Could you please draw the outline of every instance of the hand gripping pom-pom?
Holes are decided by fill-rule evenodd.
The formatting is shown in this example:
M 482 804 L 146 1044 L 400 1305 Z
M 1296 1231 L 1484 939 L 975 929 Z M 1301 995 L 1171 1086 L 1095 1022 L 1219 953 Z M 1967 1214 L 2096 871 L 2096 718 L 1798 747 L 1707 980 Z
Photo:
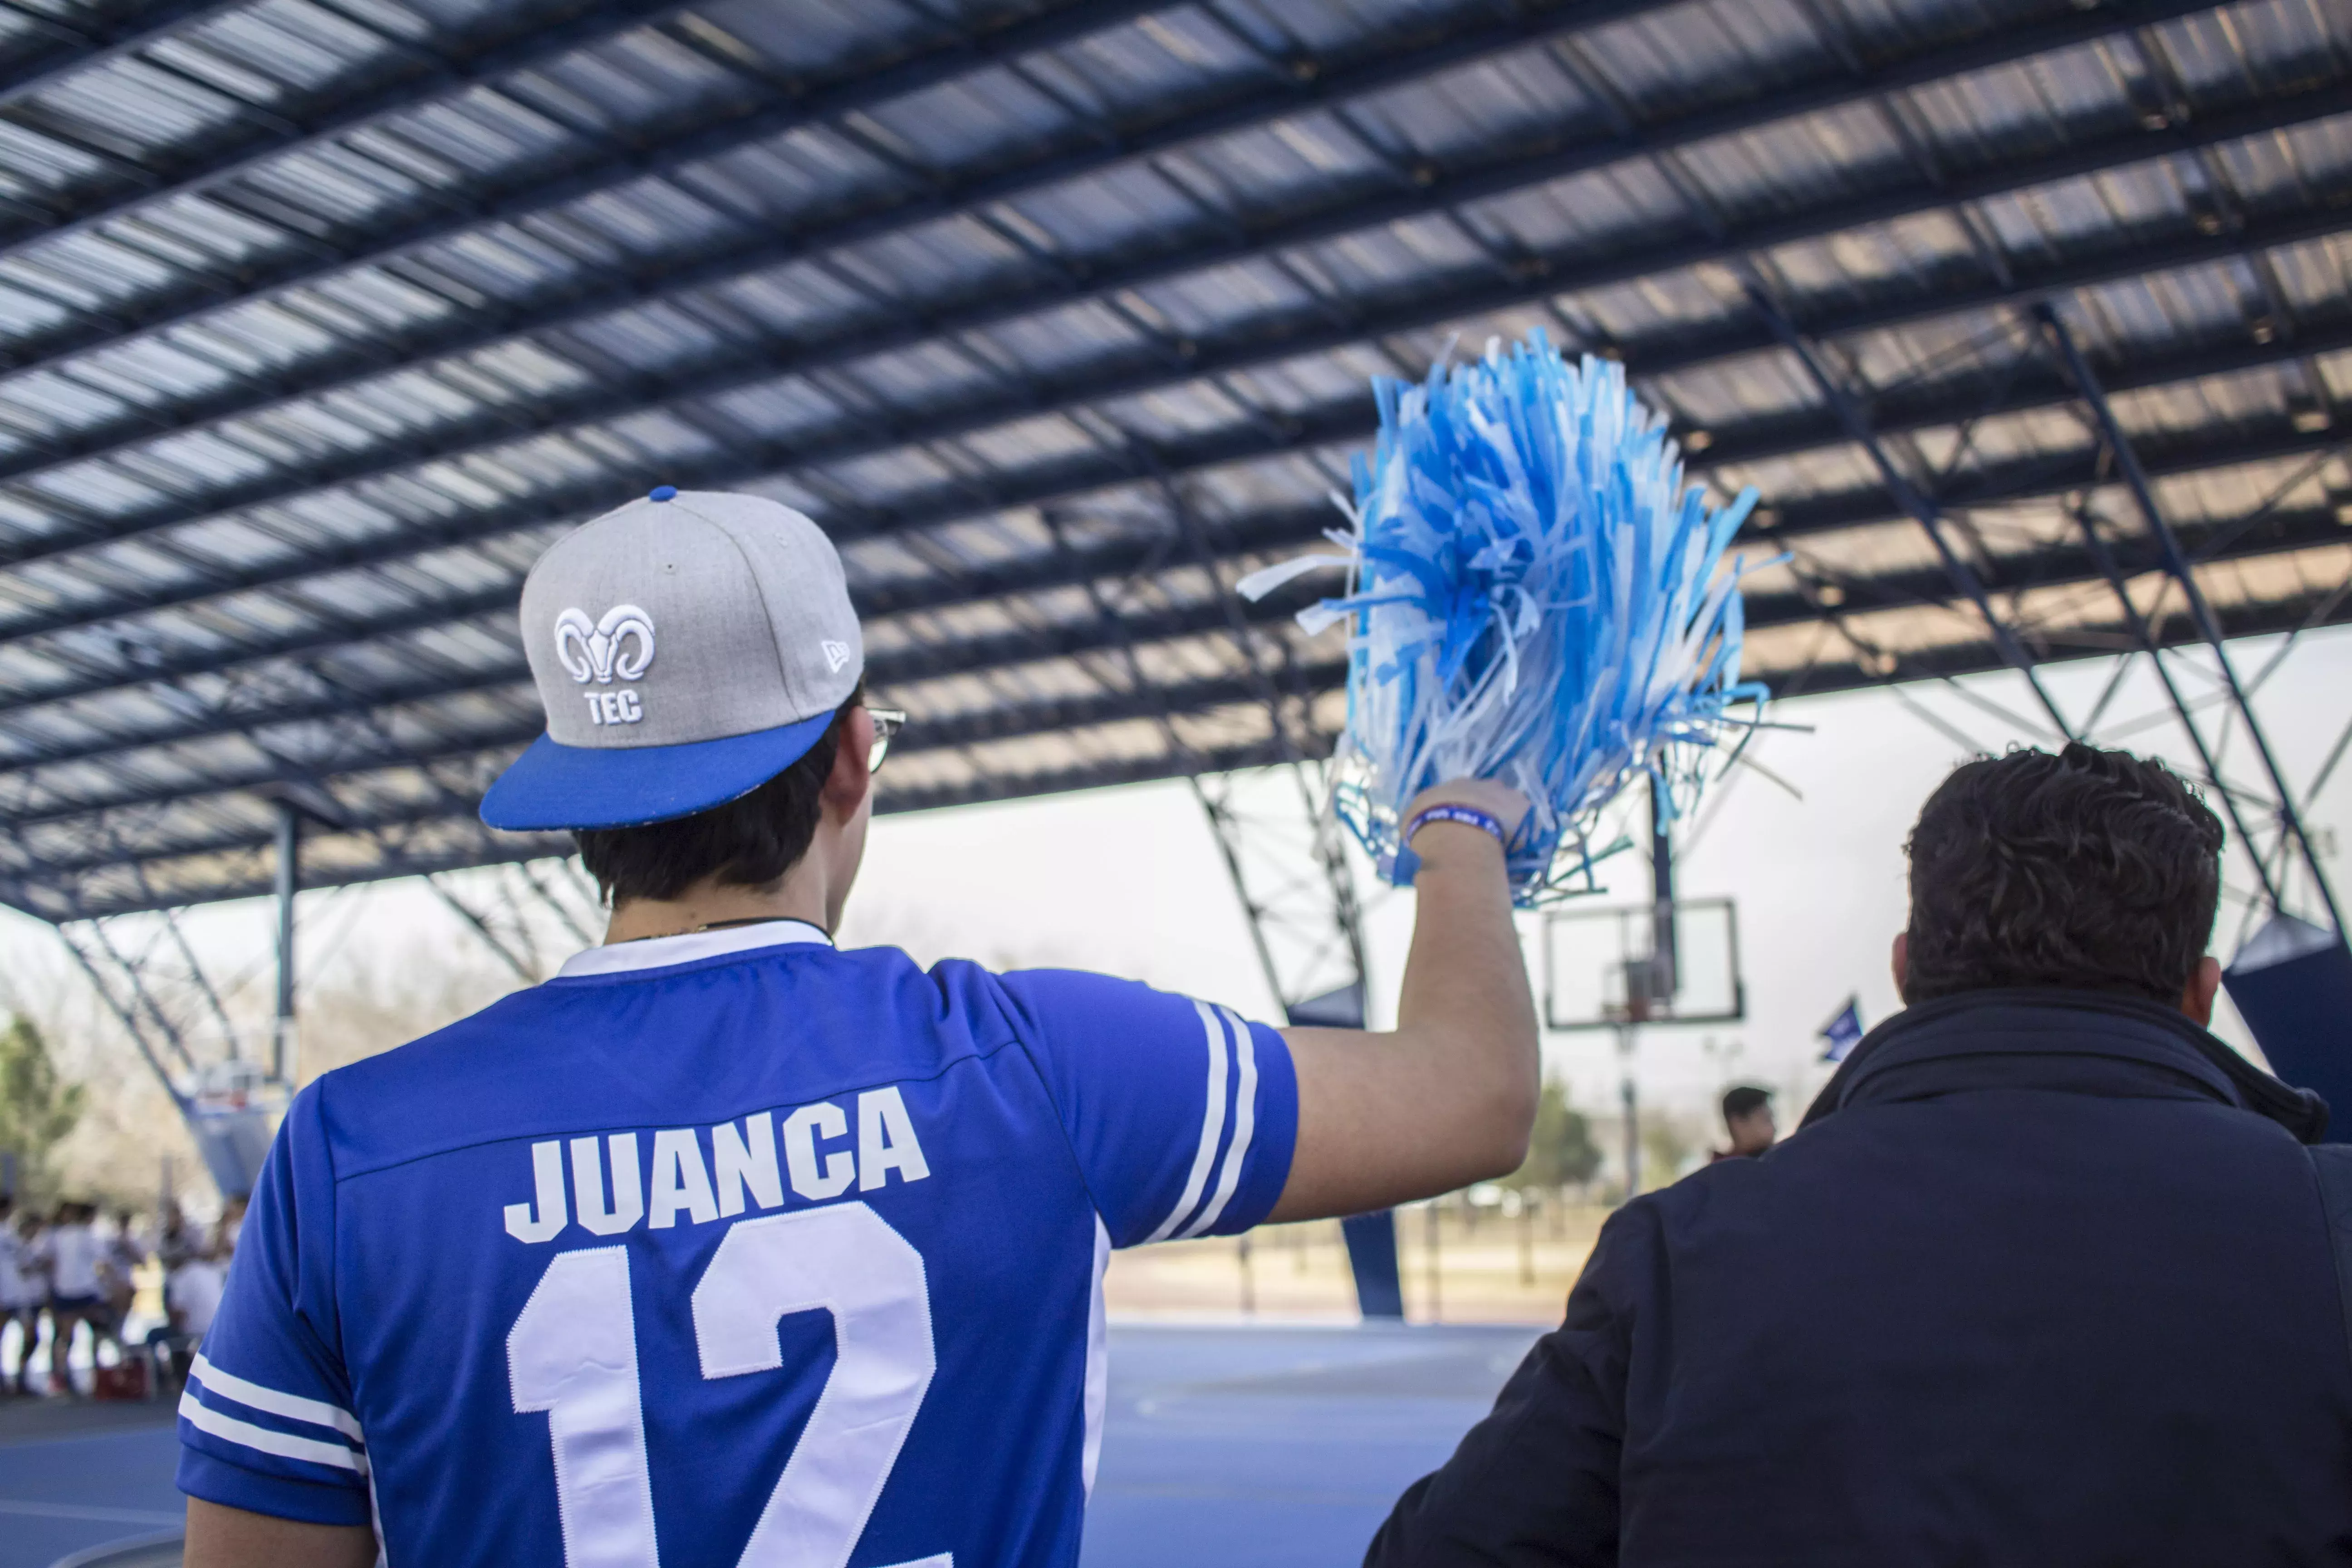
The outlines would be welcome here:
M 1424 384 L 1375 383 L 1382 426 L 1370 464 L 1356 458 L 1352 529 L 1329 535 L 1347 553 L 1305 557 L 1255 574 L 1240 586 L 1253 599 L 1317 565 L 1347 566 L 1349 591 L 1298 616 L 1310 634 L 1346 622 L 1349 635 L 1349 716 L 1334 763 L 1334 807 L 1391 880 L 1410 882 L 1413 858 L 1399 845 L 1402 808 L 1424 788 L 1462 776 L 1499 779 L 1528 796 L 1534 807 L 1507 853 L 1514 895 L 1523 907 L 1593 887 L 1594 837 L 1605 808 L 1637 774 L 1654 778 L 1672 816 L 1696 803 L 1709 751 L 1759 723 L 1766 689 L 1739 679 L 1744 560 L 1720 571 L 1725 548 L 1758 500 L 1752 488 L 1717 510 L 1690 485 L 1661 419 L 1629 393 L 1621 365 L 1590 357 L 1570 365 L 1538 330 L 1526 343 L 1490 347 L 1481 362 L 1435 366 Z

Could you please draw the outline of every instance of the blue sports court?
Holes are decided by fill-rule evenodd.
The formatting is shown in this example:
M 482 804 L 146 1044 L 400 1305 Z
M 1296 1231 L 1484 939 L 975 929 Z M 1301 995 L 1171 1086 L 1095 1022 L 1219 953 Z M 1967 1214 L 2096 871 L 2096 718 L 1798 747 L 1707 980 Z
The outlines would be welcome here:
M 1084 1568 L 1349 1568 L 1403 1486 L 1443 1461 L 1536 1336 L 1533 1328 L 1479 1326 L 1391 1327 L 1113 1325 L 1109 1400 L 1102 1463 L 1088 1514 Z M 0 1568 L 47 1568 L 68 1554 L 177 1530 L 182 1499 L 172 1483 L 178 1443 L 164 1406 L 86 1405 L 0 1411 Z

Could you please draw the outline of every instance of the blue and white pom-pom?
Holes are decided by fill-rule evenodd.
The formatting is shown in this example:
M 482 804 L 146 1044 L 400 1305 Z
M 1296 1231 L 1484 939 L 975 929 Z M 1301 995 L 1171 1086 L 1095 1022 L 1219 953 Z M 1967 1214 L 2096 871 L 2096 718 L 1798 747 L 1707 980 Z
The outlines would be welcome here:
M 1413 858 L 1398 856 L 1401 809 L 1424 788 L 1461 776 L 1498 779 L 1528 796 L 1534 808 L 1508 854 L 1515 897 L 1523 906 L 1593 887 L 1594 836 L 1609 803 L 1638 774 L 1657 780 L 1671 814 L 1688 811 L 1705 777 L 1707 751 L 1758 722 L 1766 689 L 1738 678 L 1744 621 L 1738 584 L 1745 562 L 1720 571 L 1724 550 L 1759 498 L 1753 489 L 1711 511 L 1657 416 L 1629 393 L 1621 365 L 1590 357 L 1570 365 L 1538 330 L 1526 343 L 1490 346 L 1483 361 L 1435 366 L 1423 384 L 1376 381 L 1382 427 L 1370 465 L 1355 458 L 1352 529 L 1328 534 L 1348 554 L 1307 556 L 1254 574 L 1239 586 L 1252 599 L 1318 565 L 1347 566 L 1349 590 L 1299 615 L 1308 632 L 1349 625 L 1349 710 L 1334 767 L 1334 806 L 1391 881 L 1410 883 Z

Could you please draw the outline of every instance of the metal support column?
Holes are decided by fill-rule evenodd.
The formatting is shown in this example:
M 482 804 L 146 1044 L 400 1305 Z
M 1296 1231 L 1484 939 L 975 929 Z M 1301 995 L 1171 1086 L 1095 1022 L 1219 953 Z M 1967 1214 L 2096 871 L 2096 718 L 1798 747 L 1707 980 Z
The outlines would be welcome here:
M 271 1043 L 270 1080 L 289 1085 L 298 1061 L 296 994 L 295 898 L 299 883 L 300 817 L 299 808 L 290 801 L 280 797 L 275 803 L 275 871 L 277 984 Z
M 1653 773 L 1649 786 L 1653 924 L 1650 952 L 1645 959 L 1628 961 L 1624 978 L 1626 1017 L 1614 1029 L 1621 1067 L 1620 1091 L 1626 1202 L 1641 1191 L 1642 1156 L 1636 1063 L 1640 1026 L 1669 1005 L 1677 989 L 1677 948 L 1673 868 L 1670 803 L 1664 797 L 1663 778 Z
M 1660 1002 L 1669 1001 L 1678 991 L 1678 960 L 1672 849 L 1670 802 L 1663 798 L 1665 786 L 1658 774 L 1651 775 L 1649 810 L 1653 883 L 1654 921 L 1650 977 L 1653 995 Z

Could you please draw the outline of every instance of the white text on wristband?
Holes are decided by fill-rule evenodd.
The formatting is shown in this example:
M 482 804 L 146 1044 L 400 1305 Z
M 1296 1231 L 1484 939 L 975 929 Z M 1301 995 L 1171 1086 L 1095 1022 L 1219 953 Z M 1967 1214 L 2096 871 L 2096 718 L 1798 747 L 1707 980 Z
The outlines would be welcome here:
M 1490 814 L 1470 806 L 1448 804 L 1433 806 L 1417 815 L 1407 824 L 1400 842 L 1408 846 L 1422 827 L 1432 822 L 1449 821 L 1478 828 L 1491 836 L 1498 845 L 1507 848 L 1507 837 L 1499 820 Z

